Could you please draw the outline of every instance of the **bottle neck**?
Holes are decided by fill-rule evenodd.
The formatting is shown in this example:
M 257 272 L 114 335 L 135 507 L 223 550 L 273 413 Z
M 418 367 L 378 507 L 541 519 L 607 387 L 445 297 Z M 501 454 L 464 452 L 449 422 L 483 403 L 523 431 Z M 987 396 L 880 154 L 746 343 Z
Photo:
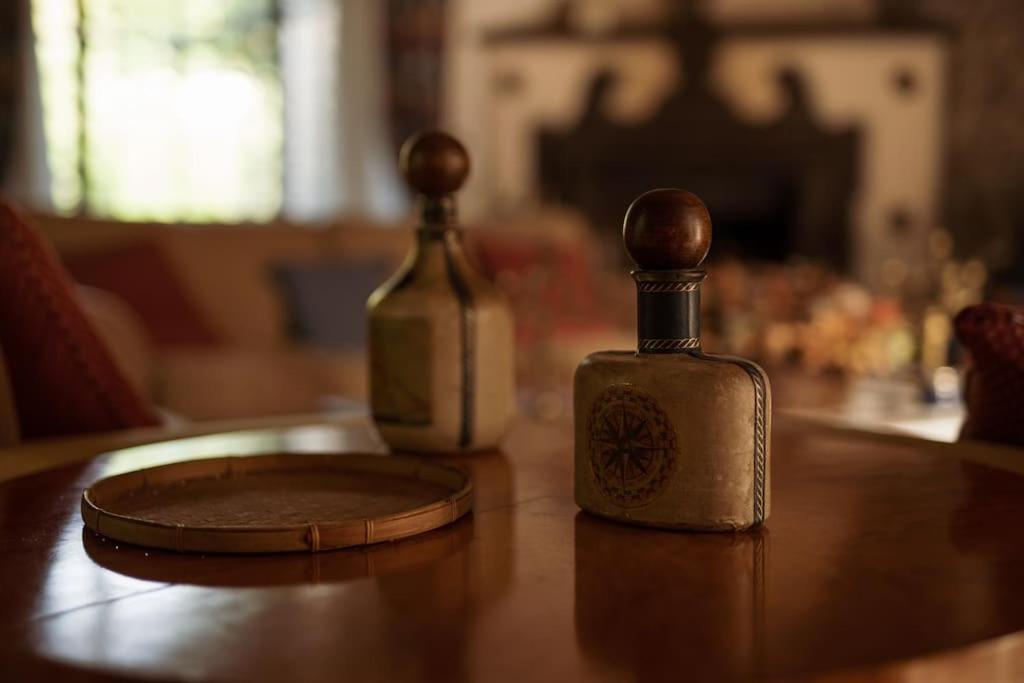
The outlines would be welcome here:
M 638 352 L 656 354 L 697 352 L 701 349 L 700 328 L 700 287 L 707 274 L 703 271 L 689 270 L 667 271 L 638 271 L 632 272 L 637 290 Z
M 415 229 L 415 242 L 413 248 L 414 255 L 425 256 L 434 251 L 442 251 L 457 255 L 461 257 L 464 253 L 462 239 L 462 231 L 453 225 L 422 224 Z
M 417 207 L 421 220 L 421 229 L 433 229 L 442 230 L 456 227 L 456 211 L 454 199 L 452 195 L 429 196 L 421 194 L 417 199 Z
M 412 254 L 412 260 L 417 261 L 436 251 L 442 251 L 462 256 L 462 234 L 455 219 L 455 205 L 451 195 L 439 196 L 421 196 L 417 199 L 420 221 L 415 230 L 415 241 Z
M 414 281 L 422 283 L 449 281 L 452 269 L 462 272 L 468 271 L 469 267 L 462 240 L 462 231 L 452 222 L 438 222 L 428 221 L 425 216 L 414 232 L 415 238 L 411 249 L 406 258 L 407 279 L 409 283 Z

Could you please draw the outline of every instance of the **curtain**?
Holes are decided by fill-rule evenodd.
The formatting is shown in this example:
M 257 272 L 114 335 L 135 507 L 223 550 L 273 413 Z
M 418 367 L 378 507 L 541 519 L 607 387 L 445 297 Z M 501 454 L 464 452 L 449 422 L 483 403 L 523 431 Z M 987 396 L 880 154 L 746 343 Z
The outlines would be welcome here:
M 407 136 L 422 130 L 437 128 L 440 124 L 446 17 L 446 0 L 389 0 L 387 22 L 387 61 L 389 69 L 388 85 L 391 123 L 394 141 L 397 147 Z
M 282 5 L 281 45 L 281 67 L 285 96 L 285 174 L 284 215 L 297 220 L 323 220 L 341 214 L 356 214 L 390 221 L 405 213 L 407 198 L 398 177 L 386 103 L 386 52 L 383 39 L 384 17 L 380 0 L 286 0 Z
M 18 117 L 18 102 L 22 86 L 21 52 L 23 25 L 21 16 L 25 8 L 21 0 L 0 3 L 0 179 L 7 177 L 12 162 L 15 133 Z
M 0 190 L 21 204 L 38 209 L 51 209 L 50 180 L 42 121 L 42 109 L 34 51 L 30 9 L 30 0 L 0 0 L 0 98 Z

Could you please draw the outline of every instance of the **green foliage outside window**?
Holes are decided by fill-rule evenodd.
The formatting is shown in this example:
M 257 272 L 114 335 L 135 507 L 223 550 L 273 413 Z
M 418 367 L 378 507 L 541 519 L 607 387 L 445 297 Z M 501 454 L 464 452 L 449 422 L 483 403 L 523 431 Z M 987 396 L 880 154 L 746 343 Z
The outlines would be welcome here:
M 279 212 L 282 196 L 283 103 L 277 63 L 277 20 L 274 0 L 33 0 L 33 19 L 53 198 L 58 211 L 87 213 L 128 220 L 187 221 L 266 220 Z

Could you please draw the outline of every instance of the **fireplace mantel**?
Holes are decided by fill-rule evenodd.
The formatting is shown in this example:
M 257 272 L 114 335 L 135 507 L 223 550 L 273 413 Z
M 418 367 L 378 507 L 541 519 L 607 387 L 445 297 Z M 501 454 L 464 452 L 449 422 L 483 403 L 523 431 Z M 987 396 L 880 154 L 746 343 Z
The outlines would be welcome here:
M 912 263 L 937 222 L 942 158 L 942 122 L 946 83 L 945 38 L 936 32 L 801 27 L 793 30 L 725 30 L 712 52 L 710 70 L 713 88 L 739 119 L 768 126 L 782 117 L 790 105 L 777 75 L 787 70 L 799 75 L 807 90 L 807 107 L 819 127 L 831 131 L 860 130 L 859 165 L 851 208 L 848 269 L 871 285 L 883 282 L 882 273 L 893 265 Z M 673 41 L 645 30 L 628 30 L 608 37 L 577 36 L 569 32 L 501 32 L 475 46 L 475 83 L 450 79 L 453 89 L 447 119 L 474 150 L 477 163 L 475 182 L 469 188 L 468 207 L 475 213 L 509 211 L 540 201 L 538 131 L 571 129 L 588 106 L 587 97 L 593 78 L 602 71 L 614 75 L 614 83 L 604 99 L 605 116 L 623 124 L 635 124 L 649 118 L 674 91 L 686 85 L 686 64 L 680 62 Z

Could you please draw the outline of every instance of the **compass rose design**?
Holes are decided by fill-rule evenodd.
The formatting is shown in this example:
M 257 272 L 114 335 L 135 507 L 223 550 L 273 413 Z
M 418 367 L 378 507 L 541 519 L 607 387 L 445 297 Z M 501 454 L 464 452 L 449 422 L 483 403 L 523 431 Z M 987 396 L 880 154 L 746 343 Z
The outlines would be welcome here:
M 650 396 L 630 385 L 618 384 L 607 388 L 595 403 L 588 418 L 587 427 L 591 468 L 598 488 L 604 496 L 622 507 L 638 507 L 650 502 L 662 491 L 674 468 L 677 457 L 677 441 L 675 431 L 666 414 Z

